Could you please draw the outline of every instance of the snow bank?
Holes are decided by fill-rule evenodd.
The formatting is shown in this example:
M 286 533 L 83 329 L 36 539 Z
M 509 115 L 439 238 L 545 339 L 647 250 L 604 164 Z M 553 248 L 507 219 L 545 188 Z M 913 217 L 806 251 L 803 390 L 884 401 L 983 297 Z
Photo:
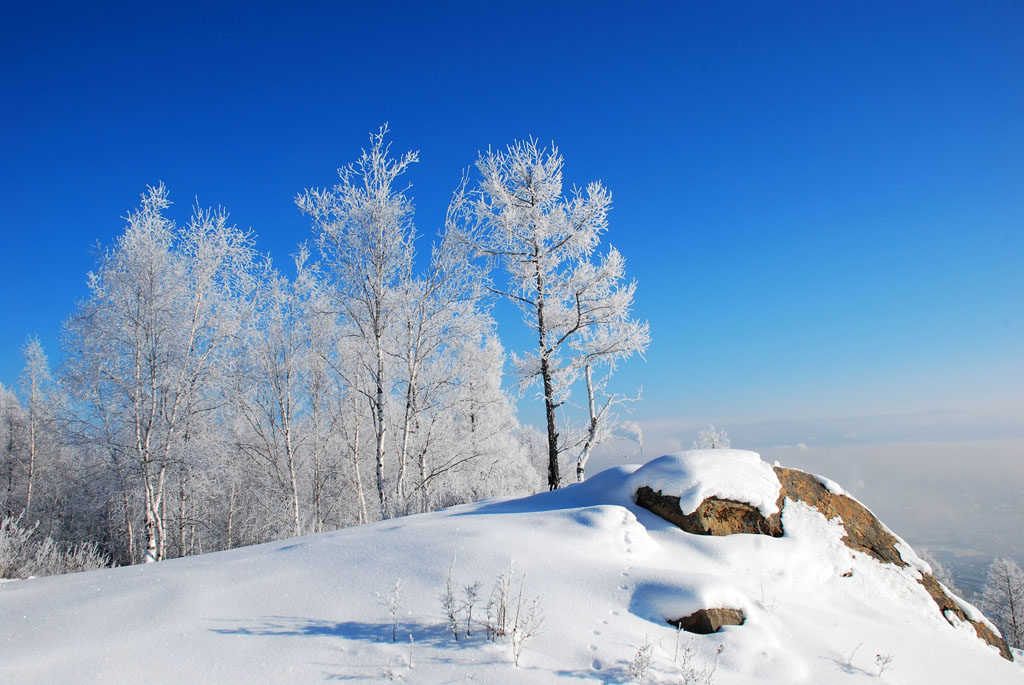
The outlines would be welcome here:
M 655 459 L 634 472 L 628 481 L 629 492 L 634 493 L 642 486 L 646 486 L 665 495 L 678 496 L 680 508 L 684 514 L 691 514 L 706 498 L 713 497 L 747 503 L 756 508 L 766 517 L 778 512 L 777 501 L 782 486 L 771 466 L 764 462 L 756 452 L 726 449 L 711 449 L 678 452 Z
M 845 547 L 840 523 L 799 502 L 783 506 L 784 536 L 738 535 L 722 537 L 688 535 L 630 500 L 640 484 L 682 496 L 691 508 L 710 495 L 747 502 L 771 515 L 780 487 L 771 469 L 751 452 L 718 450 L 669 455 L 644 466 L 610 469 L 584 483 L 518 500 L 495 500 L 293 540 L 141 566 L 0 584 L 0 683 L 150 683 L 321 682 L 325 680 L 488 683 L 631 682 L 630 663 L 646 642 L 652 659 L 646 682 L 673 683 L 715 666 L 713 685 L 865 683 L 1022 683 L 1024 669 L 999 657 L 964 625 L 954 630 L 910 572 Z M 514 666 L 509 640 L 488 641 L 478 622 L 500 575 L 509 574 L 512 600 L 537 598 L 545 620 Z M 480 582 L 471 635 L 453 639 L 439 600 L 454 558 L 452 580 L 461 603 L 465 587 Z M 701 608 L 742 608 L 746 621 L 711 635 L 682 634 L 666 623 Z M 392 640 L 392 617 L 381 601 L 401 579 L 396 642 Z M 892 668 L 879 678 L 875 655 L 893 655 Z

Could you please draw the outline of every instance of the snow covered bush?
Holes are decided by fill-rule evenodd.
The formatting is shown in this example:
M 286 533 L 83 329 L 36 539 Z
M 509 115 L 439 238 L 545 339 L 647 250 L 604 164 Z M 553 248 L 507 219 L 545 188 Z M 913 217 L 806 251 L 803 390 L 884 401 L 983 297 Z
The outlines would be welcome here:
M 721 654 L 724 650 L 724 644 L 720 644 L 716 650 L 713 662 L 699 669 L 694 662 L 695 651 L 692 645 L 692 638 L 684 645 L 680 646 L 680 639 L 684 631 L 677 629 L 675 652 L 673 658 L 673 663 L 681 685 L 712 685 Z
M 379 603 L 386 608 L 391 618 L 392 636 L 392 642 L 397 641 L 397 637 L 398 617 L 400 612 L 401 598 L 401 592 L 403 585 L 403 580 L 397 579 L 394 583 L 391 591 L 386 596 L 379 593 L 374 593 Z
M 525 583 L 525 575 L 521 582 L 511 633 L 511 643 L 514 664 L 518 667 L 521 654 L 527 642 L 537 635 L 543 622 L 543 613 L 539 596 L 529 600 L 524 605 L 523 596 L 523 591 Z
M 540 596 L 527 600 L 524 595 L 525 575 L 520 578 L 520 584 L 517 597 L 512 597 L 513 571 L 510 563 L 509 571 L 498 574 L 486 605 L 484 619 L 479 623 L 484 629 L 487 640 L 494 641 L 507 636 L 510 640 L 514 664 L 518 666 L 519 660 L 526 643 L 538 634 L 544 619 Z M 480 597 L 481 582 L 477 581 L 463 586 L 463 596 L 461 600 L 457 597 L 457 585 L 453 578 L 455 558 L 447 573 L 445 588 L 439 595 L 446 626 L 457 642 L 464 625 L 464 635 L 467 640 L 471 636 L 473 609 Z
M 634 656 L 628 667 L 630 673 L 633 678 L 638 679 L 645 678 L 651 665 L 653 658 L 653 646 L 647 636 L 645 636 L 644 642 Z
M 693 442 L 693 449 L 727 449 L 732 446 L 731 440 L 724 428 L 716 430 L 715 425 L 711 424 L 707 427 L 699 430 L 697 439 Z
M 51 537 L 37 535 L 38 523 L 28 527 L 20 525 L 20 517 L 6 517 L 0 523 L 0 578 L 15 579 L 71 573 L 102 568 L 109 566 L 109 559 L 100 552 L 95 544 L 87 543 L 63 550 Z

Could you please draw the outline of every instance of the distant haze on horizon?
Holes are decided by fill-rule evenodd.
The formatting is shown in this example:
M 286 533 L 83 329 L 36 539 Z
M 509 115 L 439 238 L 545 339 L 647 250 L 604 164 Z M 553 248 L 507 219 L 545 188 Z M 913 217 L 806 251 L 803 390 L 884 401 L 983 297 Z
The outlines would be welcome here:
M 887 510 L 922 535 L 932 535 L 915 511 L 932 503 L 974 531 L 979 511 L 996 518 L 1009 552 L 1024 560 L 1024 262 L 1024 3 L 645 3 L 631 9 L 614 3 L 456 3 L 394 6 L 311 4 L 287 11 L 267 6 L 12 5 L 0 30 L 1 81 L 7 104 L 0 116 L 0 383 L 16 385 L 26 336 L 38 334 L 56 366 L 60 325 L 83 295 L 96 244 L 111 246 L 147 184 L 168 183 L 174 219 L 183 224 L 192 204 L 223 206 L 281 266 L 313 234 L 291 199 L 305 188 L 331 185 L 381 123 L 390 122 L 396 151 L 419 149 L 422 161 L 409 174 L 424 254 L 443 217 L 450 193 L 481 151 L 530 136 L 557 144 L 566 159 L 566 188 L 600 179 L 615 197 L 606 242 L 619 248 L 638 287 L 635 314 L 651 323 L 652 343 L 645 360 L 630 360 L 612 381 L 620 393 L 644 392 L 631 417 L 645 432 L 644 458 L 690 446 L 698 428 L 712 422 L 729 430 L 735 444 L 786 464 L 819 470 L 850 489 L 900 532 Z M 509 352 L 534 343 L 510 305 L 495 304 L 500 336 Z M 603 449 L 590 472 L 637 452 L 622 440 Z M 532 394 L 520 402 L 520 421 L 540 425 L 544 417 Z

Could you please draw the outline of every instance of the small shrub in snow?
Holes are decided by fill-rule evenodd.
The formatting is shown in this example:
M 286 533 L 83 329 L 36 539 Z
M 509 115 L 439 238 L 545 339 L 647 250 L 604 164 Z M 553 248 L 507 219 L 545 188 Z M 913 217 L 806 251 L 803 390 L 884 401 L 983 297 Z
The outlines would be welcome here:
M 529 601 L 525 607 L 523 603 L 523 591 L 525 580 L 525 575 L 521 582 L 511 633 L 511 642 L 514 664 L 518 667 L 520 657 L 526 642 L 538 634 L 543 618 L 539 597 Z
M 524 597 L 525 575 L 520 580 L 519 592 L 513 607 L 512 600 L 513 569 L 511 562 L 509 570 L 497 576 L 485 608 L 485 616 L 482 623 L 487 639 L 493 641 L 506 636 L 510 638 L 514 664 L 518 666 L 520 657 L 527 642 L 537 634 L 543 621 L 543 614 L 539 597 L 528 600 Z M 445 590 L 439 595 L 447 626 L 457 641 L 460 636 L 460 628 L 465 625 L 464 634 L 467 638 L 471 635 L 473 610 L 479 600 L 481 583 L 476 582 L 463 586 L 463 596 L 461 602 L 456 596 L 456 586 L 453 576 L 455 561 L 454 557 L 447 574 Z
M 473 608 L 478 598 L 481 583 L 478 581 L 471 584 L 464 586 L 464 597 L 462 605 L 465 615 L 465 634 L 468 639 L 471 633 Z
M 98 547 L 92 543 L 86 543 L 67 549 L 61 548 L 52 538 L 38 534 L 38 523 L 26 527 L 20 526 L 20 517 L 5 517 L 0 523 L 0 578 L 15 579 L 71 573 L 109 567 L 109 558 L 99 552 Z
M 447 576 L 445 589 L 440 596 L 440 599 L 446 620 L 447 625 L 456 640 L 459 640 L 459 608 L 455 592 L 452 576 L 456 559 L 453 556 L 453 561 L 449 568 Z
M 400 611 L 401 593 L 403 581 L 397 578 L 390 593 L 386 596 L 378 593 L 374 593 L 380 603 L 386 607 L 391 617 L 392 627 L 392 641 L 397 641 L 397 634 L 398 616 Z
M 508 571 L 501 574 L 497 577 L 486 607 L 485 629 L 487 638 L 492 641 L 505 636 L 509 631 L 509 607 L 511 594 L 512 572 L 512 563 Z
M 876 654 L 875 662 L 878 668 L 878 676 L 881 677 L 884 672 L 891 667 L 894 657 L 892 654 Z
M 648 637 L 645 635 L 644 643 L 638 650 L 634 656 L 628 667 L 633 678 L 638 679 L 645 678 L 651 665 L 653 658 L 653 646 L 650 642 Z
M 675 651 L 673 659 L 673 663 L 680 680 L 681 685 L 712 685 L 721 654 L 724 650 L 724 644 L 720 644 L 716 650 L 713 662 L 703 668 L 698 668 L 694 661 L 695 651 L 692 646 L 692 639 L 680 648 L 681 637 L 684 631 L 677 630 Z

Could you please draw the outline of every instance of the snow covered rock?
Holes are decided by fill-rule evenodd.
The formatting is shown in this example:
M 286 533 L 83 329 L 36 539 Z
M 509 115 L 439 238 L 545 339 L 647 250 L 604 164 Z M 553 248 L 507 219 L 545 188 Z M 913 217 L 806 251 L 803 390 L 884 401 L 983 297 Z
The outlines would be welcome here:
M 722 627 L 728 625 L 742 625 L 746 618 L 744 613 L 741 609 L 721 608 L 712 608 L 708 609 L 701 609 L 689 615 L 668 622 L 673 625 L 688 632 L 700 634 L 709 634 L 717 632 Z
M 735 450 L 700 450 L 669 455 L 651 462 L 634 473 L 630 482 L 637 486 L 634 497 L 637 504 L 655 513 L 687 532 L 700 535 L 722 536 L 742 533 L 784 537 L 783 515 L 788 505 L 799 502 L 814 509 L 828 520 L 838 521 L 844 532 L 841 540 L 849 549 L 866 554 L 883 563 L 894 565 L 908 574 L 928 593 L 940 612 L 954 629 L 969 623 L 979 638 L 997 649 L 1004 659 L 1014 660 L 1007 644 L 994 628 L 974 607 L 951 594 L 932 576 L 930 567 L 863 505 L 831 481 L 799 470 L 767 465 L 754 453 Z M 777 492 L 772 508 L 765 506 L 765 492 Z M 754 469 L 753 477 L 743 480 L 742 469 Z M 767 468 L 773 472 L 775 483 L 764 473 Z M 842 572 L 842 577 L 852 577 L 853 570 Z M 744 492 L 743 483 L 754 485 Z M 695 494 L 705 497 L 696 504 Z M 715 462 L 714 467 L 707 468 L 707 462 Z

